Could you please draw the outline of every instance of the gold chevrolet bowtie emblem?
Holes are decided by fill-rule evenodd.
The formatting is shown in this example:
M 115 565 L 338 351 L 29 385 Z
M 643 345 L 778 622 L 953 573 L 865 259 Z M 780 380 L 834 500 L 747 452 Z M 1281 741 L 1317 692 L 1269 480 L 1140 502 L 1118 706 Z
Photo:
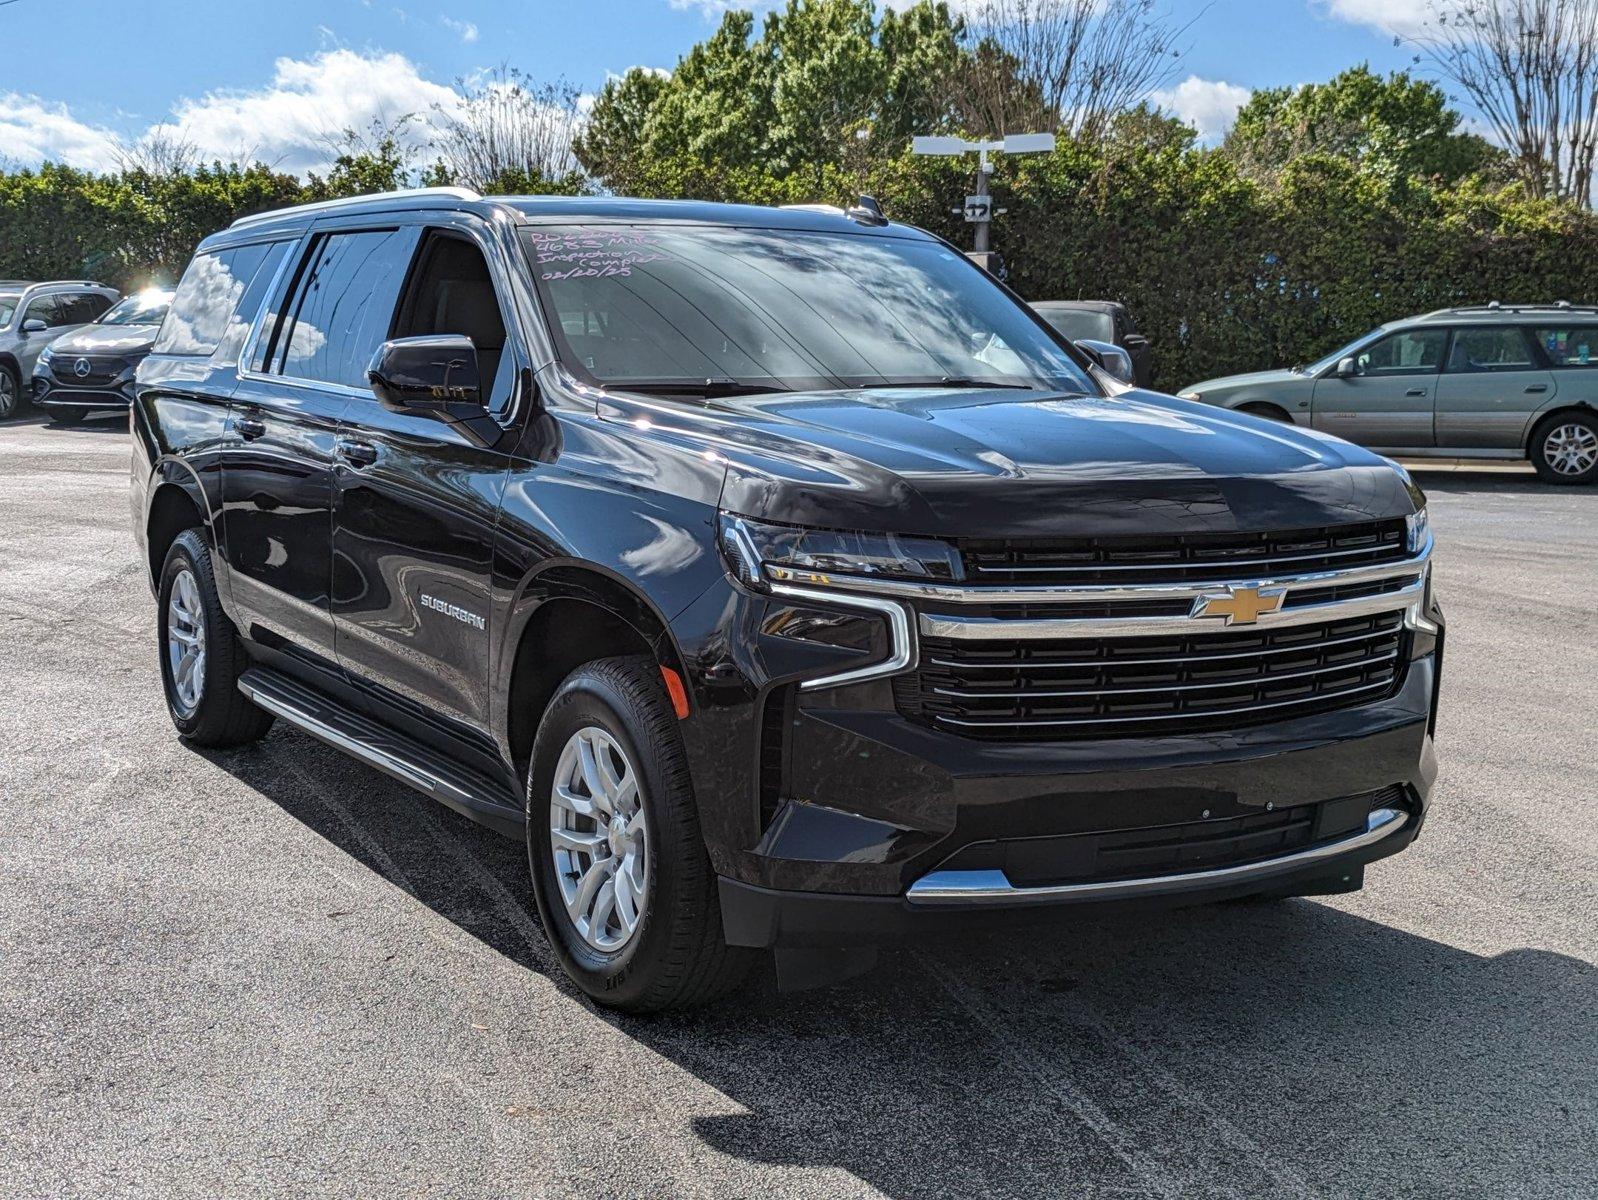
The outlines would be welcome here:
M 1263 615 L 1276 612 L 1281 609 L 1285 594 L 1284 589 L 1263 589 L 1252 587 L 1226 587 L 1225 592 L 1200 596 L 1195 601 L 1192 616 L 1196 618 L 1205 617 L 1223 617 L 1226 625 L 1253 624 Z

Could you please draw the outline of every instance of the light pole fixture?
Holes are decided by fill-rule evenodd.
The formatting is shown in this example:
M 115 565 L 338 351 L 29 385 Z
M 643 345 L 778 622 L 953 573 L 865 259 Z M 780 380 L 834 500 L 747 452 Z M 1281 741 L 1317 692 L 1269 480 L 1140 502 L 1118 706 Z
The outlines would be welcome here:
M 965 219 L 974 225 L 973 257 L 986 267 L 989 250 L 989 233 L 992 213 L 988 182 L 992 169 L 988 154 L 998 152 L 1010 154 L 1052 152 L 1055 147 L 1055 135 L 1050 133 L 1008 135 L 996 140 L 967 140 L 956 136 L 938 135 L 913 137 L 912 152 L 921 155 L 944 156 L 959 156 L 972 152 L 979 153 L 979 166 L 975 193 L 966 197 L 964 210 Z

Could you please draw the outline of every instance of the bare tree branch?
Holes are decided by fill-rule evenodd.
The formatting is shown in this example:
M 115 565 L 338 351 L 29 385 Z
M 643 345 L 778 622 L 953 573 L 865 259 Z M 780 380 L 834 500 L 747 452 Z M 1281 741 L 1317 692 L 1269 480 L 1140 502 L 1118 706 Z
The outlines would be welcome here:
M 1512 154 L 1517 175 L 1531 194 L 1593 206 L 1594 164 L 1598 154 L 1598 0 L 1432 0 L 1432 18 L 1425 30 L 1411 39 L 1433 66 L 1466 93 L 1496 137 Z
M 563 79 L 540 84 L 515 69 L 501 67 L 481 82 L 459 82 L 460 100 L 452 106 L 434 105 L 433 124 L 437 134 L 432 144 L 449 179 L 482 192 L 526 190 L 565 179 L 579 169 L 571 144 L 582 120 L 579 89 Z
M 966 18 L 970 53 L 964 79 L 964 116 L 974 132 L 992 136 L 1024 130 L 1065 132 L 1092 140 L 1104 138 L 1115 115 L 1140 103 L 1149 92 L 1172 80 L 1185 49 L 1181 42 L 1191 24 L 1175 26 L 1153 0 L 977 0 Z

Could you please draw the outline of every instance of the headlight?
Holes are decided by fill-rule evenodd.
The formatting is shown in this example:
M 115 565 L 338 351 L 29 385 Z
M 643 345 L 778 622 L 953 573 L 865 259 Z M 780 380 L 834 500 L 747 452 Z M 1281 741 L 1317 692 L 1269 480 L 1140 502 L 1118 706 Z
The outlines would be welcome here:
M 1178 394 L 1181 399 L 1192 401 L 1202 401 L 1203 398 L 1201 393 L 1192 391 L 1184 392 Z
M 38 366 L 48 366 L 53 358 L 53 348 L 47 345 L 41 352 L 36 361 Z
M 761 587 L 768 581 L 826 586 L 834 575 L 865 576 L 891 576 L 905 579 L 946 582 L 963 578 L 959 557 L 951 545 L 940 540 L 883 533 L 836 531 L 775 525 L 723 512 L 720 523 L 722 545 L 736 577 L 749 587 Z
M 1430 538 L 1428 510 L 1424 507 L 1406 517 L 1406 544 L 1410 555 L 1416 554 L 1426 545 Z

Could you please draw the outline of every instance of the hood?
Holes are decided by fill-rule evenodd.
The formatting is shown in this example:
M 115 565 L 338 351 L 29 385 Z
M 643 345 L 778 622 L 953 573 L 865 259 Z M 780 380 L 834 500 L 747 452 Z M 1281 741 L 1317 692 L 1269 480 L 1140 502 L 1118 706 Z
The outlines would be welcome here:
M 159 331 L 159 325 L 116 325 L 108 326 L 91 324 L 54 340 L 50 345 L 53 356 L 74 354 L 83 355 L 99 355 L 148 353 Z
M 704 413 L 730 463 L 722 503 L 729 510 L 779 522 L 950 536 L 1050 536 L 1283 529 L 1384 518 L 1411 513 L 1414 504 L 1407 479 L 1390 461 L 1331 436 L 1146 391 L 1130 391 L 1114 397 L 1083 397 L 1005 390 L 892 389 L 780 394 L 717 402 Z
M 1181 389 L 1184 392 L 1196 392 L 1203 394 L 1218 391 L 1226 391 L 1238 388 L 1300 383 L 1308 380 L 1309 376 L 1287 369 L 1274 369 L 1207 380 Z

